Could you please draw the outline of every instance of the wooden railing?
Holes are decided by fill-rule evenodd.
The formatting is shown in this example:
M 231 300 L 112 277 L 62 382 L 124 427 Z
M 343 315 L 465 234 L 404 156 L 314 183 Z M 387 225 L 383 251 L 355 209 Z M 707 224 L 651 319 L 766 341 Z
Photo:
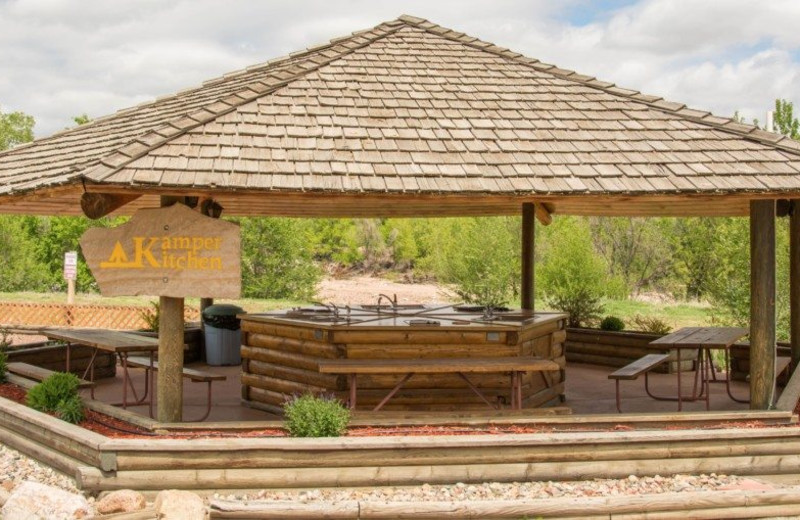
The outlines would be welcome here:
M 40 303 L 0 302 L 0 327 L 16 328 L 43 327 L 66 327 L 89 328 L 124 329 L 139 329 L 146 328 L 147 324 L 140 314 L 147 311 L 148 307 L 112 305 L 71 305 L 55 303 Z M 197 308 L 186 306 L 185 311 L 185 321 L 198 321 L 200 312 Z

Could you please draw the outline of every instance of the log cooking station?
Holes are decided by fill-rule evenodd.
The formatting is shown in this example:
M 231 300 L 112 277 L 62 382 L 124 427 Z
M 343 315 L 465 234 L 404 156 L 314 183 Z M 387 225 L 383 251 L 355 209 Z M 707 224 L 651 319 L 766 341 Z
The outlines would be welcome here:
M 288 396 L 305 392 L 330 393 L 345 401 L 355 403 L 355 373 L 358 379 L 357 402 L 359 409 L 421 410 L 442 410 L 485 409 L 487 404 L 499 408 L 534 408 L 564 400 L 564 347 L 566 314 L 505 309 L 488 309 L 476 305 L 434 306 L 415 304 L 398 304 L 391 298 L 381 297 L 375 305 L 343 306 L 320 304 L 260 314 L 242 315 L 242 391 L 245 404 L 273 412 L 282 412 L 281 406 Z M 485 359 L 486 370 L 474 367 Z M 351 372 L 342 365 L 356 367 Z M 516 367 L 512 358 L 520 358 Z

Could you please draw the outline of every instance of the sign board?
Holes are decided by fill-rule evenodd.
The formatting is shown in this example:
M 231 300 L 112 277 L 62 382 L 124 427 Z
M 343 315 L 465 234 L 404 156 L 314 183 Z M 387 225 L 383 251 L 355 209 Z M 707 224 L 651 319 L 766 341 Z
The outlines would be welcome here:
M 77 271 L 78 255 L 76 251 L 70 251 L 65 253 L 64 259 L 64 263 L 63 274 L 65 280 L 76 280 L 77 276 Z
M 104 296 L 139 295 L 182 297 L 208 297 L 239 298 L 241 293 L 240 230 L 236 224 L 207 217 L 181 204 L 163 208 L 140 210 L 126 223 L 113 229 L 95 228 L 87 230 L 79 240 L 84 256 Z

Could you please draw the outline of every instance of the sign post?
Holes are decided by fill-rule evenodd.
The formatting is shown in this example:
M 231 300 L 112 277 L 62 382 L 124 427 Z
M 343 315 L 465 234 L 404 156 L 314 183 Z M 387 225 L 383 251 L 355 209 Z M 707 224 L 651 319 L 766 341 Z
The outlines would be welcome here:
M 74 304 L 77 273 L 77 269 L 78 255 L 76 251 L 69 251 L 65 253 L 64 260 L 64 269 L 63 274 L 64 278 L 67 282 L 68 286 L 67 303 L 70 305 Z

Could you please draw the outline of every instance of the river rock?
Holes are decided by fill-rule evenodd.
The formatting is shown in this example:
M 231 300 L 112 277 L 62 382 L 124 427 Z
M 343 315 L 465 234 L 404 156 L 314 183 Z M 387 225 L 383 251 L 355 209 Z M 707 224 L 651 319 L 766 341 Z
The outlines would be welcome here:
M 26 481 L 17 486 L 0 511 L 3 520 L 24 520 L 45 519 L 49 520 L 81 518 L 88 517 L 92 507 L 83 496 L 65 491 L 59 488 L 30 481 Z
M 111 492 L 95 503 L 96 512 L 100 514 L 123 513 L 137 511 L 146 508 L 146 501 L 144 496 L 140 493 L 132 490 L 125 489 Z
M 160 492 L 157 496 L 154 504 L 154 508 L 158 518 L 162 520 L 204 520 L 206 517 L 206 508 L 203 499 L 199 496 L 188 491 L 174 490 L 165 490 Z

